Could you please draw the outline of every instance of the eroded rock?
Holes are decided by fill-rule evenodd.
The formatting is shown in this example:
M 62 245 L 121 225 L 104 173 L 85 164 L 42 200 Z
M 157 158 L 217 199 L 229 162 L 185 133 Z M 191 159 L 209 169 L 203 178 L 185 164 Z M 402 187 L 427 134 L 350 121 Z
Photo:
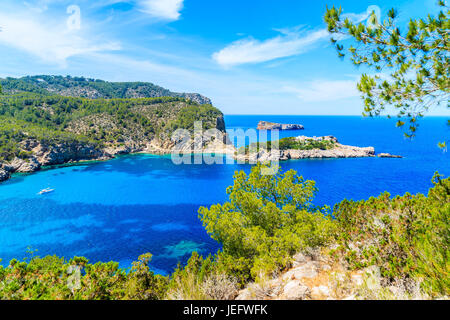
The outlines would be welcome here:
M 41 167 L 41 165 L 38 160 L 34 157 L 27 159 L 19 159 L 17 158 L 13 160 L 10 164 L 10 165 L 13 169 L 13 171 L 23 173 L 35 172 L 36 171 Z
M 314 299 L 319 299 L 328 298 L 331 296 L 331 292 L 329 287 L 328 286 L 320 285 L 321 286 L 313 287 L 311 290 L 311 298 Z
M 8 179 L 9 179 L 10 176 L 9 172 L 3 169 L 0 169 L 0 182 L 4 181 Z
M 376 155 L 381 158 L 402 158 L 402 156 L 398 155 L 393 155 L 389 153 L 380 153 Z
M 306 263 L 304 263 L 290 270 L 283 275 L 283 280 L 294 279 L 313 278 L 317 275 L 318 267 L 318 263 L 314 261 L 310 261 Z
M 307 286 L 301 283 L 301 281 L 297 280 L 292 280 L 287 283 L 283 288 L 283 292 L 280 298 L 282 299 L 289 300 L 304 300 L 310 297 L 311 291 Z

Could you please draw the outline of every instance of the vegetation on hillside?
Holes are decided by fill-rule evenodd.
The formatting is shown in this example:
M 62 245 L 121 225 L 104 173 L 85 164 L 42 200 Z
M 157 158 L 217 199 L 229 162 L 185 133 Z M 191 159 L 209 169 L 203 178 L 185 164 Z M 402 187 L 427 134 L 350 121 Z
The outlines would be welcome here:
M 236 291 L 250 281 L 266 275 L 273 275 L 289 266 L 294 253 L 311 247 L 324 249 L 332 259 L 346 263 L 349 269 L 361 269 L 368 266 L 376 266 L 381 269 L 383 285 L 387 286 L 394 283 L 413 281 L 421 283 L 421 289 L 433 298 L 450 294 L 449 263 L 450 179 L 435 175 L 433 185 L 427 196 L 420 194 L 399 196 L 392 198 L 386 193 L 368 200 L 355 202 L 346 200 L 336 205 L 332 214 L 329 207 L 317 207 L 312 204 L 317 190 L 313 181 L 306 181 L 292 170 L 272 176 L 261 175 L 262 165 L 253 166 L 249 176 L 242 171 L 235 173 L 234 184 L 227 189 L 229 201 L 206 208 L 199 208 L 199 216 L 209 234 L 223 245 L 223 249 L 214 255 L 203 257 L 194 252 L 185 267 L 180 266 L 168 277 L 153 274 L 149 269 L 150 254 L 142 255 L 127 274 L 115 262 L 91 264 L 84 258 L 76 257 L 69 261 L 53 256 L 43 257 L 33 257 L 28 261 L 12 260 L 7 267 L 0 267 L 0 298 L 6 299 L 232 299 Z
M 117 99 L 94 99 L 67 97 L 56 95 L 47 95 L 25 92 L 0 96 L 0 160 L 11 160 L 15 157 L 23 158 L 27 156 L 29 150 L 23 150 L 19 144 L 26 139 L 35 139 L 50 144 L 69 140 L 84 142 L 89 141 L 98 145 L 113 144 L 120 144 L 126 141 L 133 141 L 137 143 L 148 141 L 155 137 L 169 138 L 173 130 L 179 128 L 192 129 L 195 120 L 203 120 L 203 124 L 206 129 L 215 127 L 217 118 L 223 116 L 219 110 L 210 105 L 202 105 L 176 97 Z
M 299 250 L 307 247 L 325 245 L 333 233 L 333 225 L 328 207 L 315 207 L 312 202 L 317 191 L 314 181 L 306 181 L 293 170 L 275 175 L 262 175 L 262 165 L 256 165 L 248 176 L 242 171 L 236 173 L 234 177 L 234 184 L 227 189 L 229 202 L 212 206 L 208 209 L 203 207 L 199 209 L 200 217 L 208 233 L 224 247 L 219 259 L 226 265 L 226 271 L 235 276 L 239 276 L 239 281 L 244 282 L 259 276 L 274 273 L 287 265 L 291 256 Z
M 0 79 L 0 85 L 2 85 L 6 93 L 29 92 L 50 95 L 56 94 L 66 96 L 89 98 L 98 98 L 109 99 L 169 97 L 175 97 L 186 98 L 201 104 L 212 104 L 209 99 L 198 94 L 188 93 L 177 93 L 148 82 L 111 82 L 95 79 L 90 79 L 82 77 L 38 75 L 40 76 L 28 76 L 20 78 L 12 78 Z
M 419 280 L 428 294 L 450 294 L 450 178 L 444 179 L 437 174 L 433 178 L 434 187 L 429 190 L 428 196 L 420 194 L 416 195 L 407 194 L 390 198 L 389 193 L 383 193 L 379 197 L 357 202 L 345 200 L 335 207 L 334 214 L 337 218 L 338 231 L 336 238 L 340 245 L 335 251 L 335 255 L 343 255 L 351 267 L 359 269 L 373 265 L 379 266 L 383 277 L 386 283 L 394 283 L 398 281 Z M 350 247 L 351 243 L 358 245 Z

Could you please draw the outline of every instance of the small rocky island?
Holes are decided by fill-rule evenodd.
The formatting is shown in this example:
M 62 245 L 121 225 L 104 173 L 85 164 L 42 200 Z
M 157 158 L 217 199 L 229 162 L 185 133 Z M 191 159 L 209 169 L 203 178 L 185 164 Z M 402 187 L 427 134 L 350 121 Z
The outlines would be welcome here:
M 295 137 L 289 137 L 278 140 L 278 147 L 273 146 L 273 142 L 259 143 L 254 143 L 249 146 L 240 148 L 235 155 L 235 160 L 253 163 L 258 162 L 285 160 L 294 159 L 317 158 L 348 158 L 371 157 L 376 157 L 375 150 L 373 147 L 359 147 L 340 144 L 335 136 L 330 136 L 314 137 L 300 136 Z M 401 156 L 397 156 L 384 153 L 380 153 L 379 156 L 384 157 L 401 158 Z
M 270 122 L 264 121 L 260 121 L 257 126 L 257 130 L 303 130 L 305 126 L 298 124 L 283 124 Z

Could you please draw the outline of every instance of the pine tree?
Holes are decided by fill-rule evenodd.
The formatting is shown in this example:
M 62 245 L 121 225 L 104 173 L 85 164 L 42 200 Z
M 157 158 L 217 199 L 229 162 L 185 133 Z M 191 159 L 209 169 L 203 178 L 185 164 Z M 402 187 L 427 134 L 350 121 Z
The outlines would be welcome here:
M 331 40 L 338 52 L 338 56 L 344 58 L 345 52 L 343 42 L 351 42 L 348 48 L 352 63 L 357 66 L 366 66 L 375 71 L 375 75 L 363 74 L 358 84 L 358 90 L 362 93 L 364 101 L 364 116 L 377 116 L 385 112 L 387 108 L 394 107 L 398 116 L 397 127 L 405 126 L 405 121 L 409 122 L 408 129 L 404 134 L 408 137 L 414 136 L 418 125 L 417 120 L 425 114 L 431 107 L 441 104 L 446 104 L 449 109 L 450 87 L 450 52 L 449 33 L 450 25 L 449 16 L 450 10 L 444 1 L 439 1 L 440 13 L 435 17 L 429 15 L 425 18 L 416 20 L 411 19 L 405 31 L 401 31 L 396 22 L 398 14 L 396 10 L 392 9 L 388 12 L 388 18 L 380 22 L 373 11 L 370 17 L 368 25 L 353 22 L 348 18 L 343 17 L 342 8 L 327 8 L 324 19 L 332 36 Z M 445 147 L 445 142 L 441 144 L 441 147 Z

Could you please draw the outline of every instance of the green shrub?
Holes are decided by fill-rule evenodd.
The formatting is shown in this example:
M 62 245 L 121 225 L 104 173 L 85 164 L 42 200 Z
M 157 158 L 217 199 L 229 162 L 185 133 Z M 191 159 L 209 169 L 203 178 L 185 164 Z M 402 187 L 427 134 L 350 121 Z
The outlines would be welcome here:
M 379 267 L 384 285 L 403 283 L 421 283 L 422 289 L 432 297 L 449 295 L 450 179 L 435 175 L 428 196 L 407 194 L 393 198 L 387 193 L 359 202 L 345 200 L 335 206 L 332 219 L 329 207 L 315 207 L 312 202 L 317 191 L 314 181 L 305 180 L 294 171 L 280 172 L 273 176 L 263 174 L 264 165 L 259 164 L 253 167 L 249 175 L 241 171 L 235 173 L 234 184 L 226 189 L 230 201 L 199 209 L 199 216 L 209 234 L 222 245 L 222 249 L 213 256 L 203 257 L 194 252 L 184 267 L 180 265 L 169 277 L 154 275 L 149 268 L 151 254 L 142 255 L 128 273 L 118 267 L 116 262 L 90 264 L 86 258 L 76 257 L 69 261 L 53 256 L 31 258 L 28 262 L 12 260 L 8 267 L 0 267 L 0 299 L 206 299 L 233 298 L 237 282 L 242 286 L 249 282 L 277 272 L 289 265 L 293 254 L 309 247 L 329 248 L 330 257 L 339 260 L 343 257 L 352 269 L 360 269 L 371 266 Z M 74 265 L 81 271 L 78 284 L 72 277 Z
M 219 264 L 226 266 L 244 282 L 261 274 L 266 274 L 276 272 L 288 264 L 292 255 L 301 248 L 324 245 L 331 239 L 334 231 L 334 226 L 327 207 L 320 208 L 313 206 L 312 201 L 317 190 L 313 181 L 306 181 L 292 170 L 283 173 L 279 172 L 275 175 L 262 175 L 263 165 L 255 165 L 248 176 L 242 171 L 236 173 L 234 177 L 234 185 L 226 189 L 230 201 L 223 204 L 214 205 L 209 208 L 203 207 L 199 209 L 199 215 L 208 233 L 223 246 L 223 251 L 217 258 Z
M 303 140 L 298 140 L 294 137 L 286 137 L 278 140 L 278 150 L 286 150 L 290 149 L 297 150 L 311 150 L 315 149 L 326 150 L 332 149 L 335 145 L 334 141 L 326 140 L 317 140 L 312 138 Z M 247 154 L 250 152 L 256 152 L 262 149 L 266 149 L 268 151 L 271 151 L 273 142 L 269 141 L 265 142 L 261 142 L 251 143 L 249 146 L 241 147 L 238 152 Z
M 433 179 L 434 187 L 429 190 L 428 197 L 421 194 L 413 195 L 407 194 L 391 199 L 389 194 L 385 193 L 376 198 L 357 202 L 346 200 L 335 206 L 334 214 L 337 218 L 338 226 L 337 240 L 341 244 L 340 251 L 353 268 L 361 268 L 377 264 L 381 269 L 382 275 L 387 282 L 410 279 L 421 280 L 424 289 L 431 294 L 442 294 L 449 295 L 450 282 L 449 277 L 450 266 L 449 260 L 450 220 L 450 178 L 442 179 L 437 173 Z
M 72 299 L 95 300 L 100 299 L 104 300 L 115 299 L 160 299 L 164 295 L 169 278 L 159 275 L 155 275 L 149 270 L 148 265 L 151 257 L 150 253 L 141 256 L 128 273 L 118 267 L 118 263 L 114 262 L 89 264 L 87 259 L 82 257 L 75 257 L 68 262 L 61 258 L 55 256 L 33 257 L 29 262 L 12 260 L 7 268 L 0 266 L 0 299 L 22 300 L 27 299 Z

